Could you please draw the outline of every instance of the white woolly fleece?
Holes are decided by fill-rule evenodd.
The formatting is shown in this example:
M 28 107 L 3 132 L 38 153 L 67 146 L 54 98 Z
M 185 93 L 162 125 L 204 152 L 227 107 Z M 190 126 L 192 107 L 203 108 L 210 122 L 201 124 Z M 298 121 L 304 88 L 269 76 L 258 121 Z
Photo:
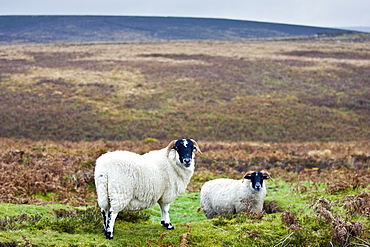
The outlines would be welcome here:
M 245 199 L 252 202 L 251 209 L 254 210 L 262 211 L 263 207 L 263 203 L 266 193 L 265 183 L 263 183 L 263 187 L 258 191 L 257 191 L 252 188 L 252 182 L 248 179 L 238 180 L 228 179 L 224 179 L 220 178 L 222 179 L 218 179 L 206 182 L 201 189 L 201 205 L 204 212 L 207 218 L 212 218 L 216 215 L 224 213 L 236 213 L 245 212 L 247 209 L 245 203 L 242 203 L 241 200 Z
M 181 164 L 178 158 L 177 152 L 173 150 L 169 154 L 168 159 L 165 155 L 167 150 L 165 148 L 160 150 L 155 150 L 145 154 L 141 155 L 127 151 L 119 151 L 109 152 L 99 157 L 96 162 L 95 173 L 95 180 L 98 197 L 98 203 L 100 207 L 106 210 L 123 211 L 142 210 L 150 207 L 159 201 L 166 203 L 171 203 L 181 194 L 185 192 L 187 186 L 194 171 L 194 158 L 190 167 L 186 168 Z

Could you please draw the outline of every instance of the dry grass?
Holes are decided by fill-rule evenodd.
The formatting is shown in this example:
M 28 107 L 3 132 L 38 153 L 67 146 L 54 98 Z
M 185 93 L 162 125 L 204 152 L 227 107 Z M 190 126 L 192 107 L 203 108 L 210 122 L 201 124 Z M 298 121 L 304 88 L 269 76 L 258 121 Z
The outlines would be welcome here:
M 180 136 L 195 136 L 199 139 L 211 141 L 225 140 L 230 141 L 297 142 L 316 141 L 359 141 L 369 139 L 370 134 L 369 113 L 369 50 L 366 42 L 358 43 L 323 41 L 282 42 L 248 41 L 244 42 L 178 42 L 127 44 L 23 45 L 0 46 L 1 100 L 1 120 L 6 123 L 0 130 L 3 137 L 63 140 L 97 140 L 101 138 L 115 140 L 155 138 L 163 140 L 174 139 Z
M 58 202 L 73 205 L 95 204 L 95 197 L 93 173 L 96 158 L 105 152 L 111 150 L 124 149 L 139 153 L 147 152 L 151 150 L 165 147 L 168 143 L 157 141 L 134 141 L 114 142 L 108 141 L 86 142 L 68 142 L 34 141 L 26 139 L 17 140 L 0 138 L 1 202 L 18 203 L 34 203 L 41 204 Z M 354 143 L 333 143 L 323 147 L 332 147 L 332 155 L 310 157 L 305 154 L 323 144 L 317 143 L 308 144 L 304 143 L 277 145 L 258 143 L 212 143 L 199 141 L 203 154 L 197 158 L 196 172 L 188 188 L 189 191 L 198 192 L 203 183 L 215 177 L 226 176 L 239 179 L 248 170 L 269 170 L 273 178 L 289 181 L 298 179 L 302 182 L 321 183 L 326 180 L 328 193 L 334 194 L 342 190 L 361 188 L 366 188 L 370 182 L 368 146 L 364 145 L 353 147 Z M 367 211 L 360 211 L 368 204 L 366 195 L 347 199 L 346 208 L 349 212 L 359 212 L 367 215 Z M 349 168 L 354 172 L 348 172 Z

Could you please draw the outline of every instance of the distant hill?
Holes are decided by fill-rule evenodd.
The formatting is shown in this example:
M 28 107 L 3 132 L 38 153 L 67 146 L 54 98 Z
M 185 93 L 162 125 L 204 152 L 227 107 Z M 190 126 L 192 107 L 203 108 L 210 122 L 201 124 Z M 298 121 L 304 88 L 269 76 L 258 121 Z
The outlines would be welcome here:
M 107 16 L 0 16 L 0 43 L 52 43 L 97 42 L 129 42 L 183 40 L 237 40 L 251 38 L 287 37 L 292 36 L 308 36 L 318 34 L 329 34 L 347 32 L 347 30 L 339 29 L 293 25 L 259 22 L 224 19 L 200 18 L 162 17 Z
M 345 29 L 357 31 L 361 32 L 370 33 L 370 26 L 368 27 L 361 26 L 357 27 L 349 27 Z

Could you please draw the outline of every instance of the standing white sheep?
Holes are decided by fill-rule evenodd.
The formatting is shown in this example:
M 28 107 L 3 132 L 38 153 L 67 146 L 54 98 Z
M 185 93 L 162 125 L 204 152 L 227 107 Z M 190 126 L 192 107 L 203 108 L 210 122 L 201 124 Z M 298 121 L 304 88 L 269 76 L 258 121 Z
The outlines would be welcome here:
M 222 178 L 206 182 L 201 189 L 201 206 L 207 218 L 210 219 L 217 215 L 224 213 L 234 213 L 246 212 L 247 208 L 246 201 L 250 203 L 250 207 L 249 210 L 262 211 L 264 199 L 266 195 L 266 189 L 262 180 L 270 178 L 265 172 L 248 172 L 244 177 L 244 179 L 240 180 L 226 179 Z
M 170 230 L 174 228 L 170 222 L 169 211 L 170 205 L 180 194 L 184 193 L 193 174 L 194 170 L 194 155 L 193 151 L 201 152 L 198 145 L 193 139 L 181 139 L 170 142 L 168 146 L 160 150 L 155 150 L 142 155 L 126 151 L 119 151 L 109 152 L 101 156 L 96 160 L 95 175 L 95 182 L 98 198 L 98 205 L 100 206 L 103 218 L 105 236 L 108 240 L 113 238 L 113 231 L 115 219 L 120 211 L 134 211 L 146 209 L 158 203 L 161 209 L 162 215 L 162 225 Z

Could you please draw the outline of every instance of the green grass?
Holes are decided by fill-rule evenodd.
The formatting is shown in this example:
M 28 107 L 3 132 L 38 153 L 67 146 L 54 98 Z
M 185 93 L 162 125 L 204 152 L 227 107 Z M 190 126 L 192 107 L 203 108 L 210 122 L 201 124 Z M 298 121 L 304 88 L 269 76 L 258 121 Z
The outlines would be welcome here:
M 170 214 L 172 223 L 188 223 L 202 220 L 206 219 L 203 213 L 200 209 L 200 193 L 189 193 L 179 196 L 171 205 Z M 152 211 L 150 212 L 151 216 L 150 220 L 155 223 L 161 221 L 161 217 L 160 209 L 158 205 L 157 205 L 148 210 Z
M 332 237 L 332 223 L 326 223 L 318 216 L 314 205 L 318 205 L 317 191 L 310 191 L 314 187 L 308 183 L 304 184 L 310 189 L 303 192 L 297 192 L 296 183 L 290 183 L 279 180 L 268 181 L 268 191 L 266 202 L 274 200 L 283 212 L 264 215 L 262 218 L 248 218 L 247 214 L 232 215 L 228 214 L 207 220 L 199 208 L 199 193 L 190 193 L 182 195 L 171 204 L 170 215 L 176 230 L 169 231 L 160 226 L 160 211 L 157 205 L 138 214 L 130 214 L 120 213 L 119 219 L 115 223 L 114 240 L 106 240 L 102 232 L 102 225 L 99 209 L 95 207 L 82 207 L 76 208 L 63 205 L 54 204 L 42 206 L 30 205 L 0 204 L 0 220 L 2 231 L 0 231 L 0 243 L 15 243 L 22 245 L 29 243 L 35 246 L 173 246 L 180 245 L 180 236 L 184 237 L 190 246 L 273 246 L 285 239 L 292 245 L 307 246 L 328 246 L 331 242 L 335 246 L 341 246 Z M 330 195 L 325 192 L 324 186 L 319 185 L 318 190 L 320 195 L 330 201 L 330 209 L 335 217 L 342 217 L 347 221 L 355 220 L 368 228 L 370 223 L 365 217 L 358 215 L 348 215 L 343 208 L 343 201 L 348 195 L 361 193 L 365 189 L 348 189 L 336 195 Z M 282 220 L 282 214 L 288 211 L 293 212 L 300 227 L 293 229 Z M 352 243 L 360 241 L 351 237 L 347 240 Z M 365 231 L 360 237 L 364 238 L 369 237 Z
M 43 206 L 37 205 L 21 205 L 15 204 L 3 203 L 2 205 L 1 203 L 0 217 L 13 217 L 17 216 L 21 214 L 34 215 L 38 214 L 43 215 L 47 215 L 51 214 L 54 210 L 66 210 L 74 208 L 69 206 L 58 204 L 52 204 Z

